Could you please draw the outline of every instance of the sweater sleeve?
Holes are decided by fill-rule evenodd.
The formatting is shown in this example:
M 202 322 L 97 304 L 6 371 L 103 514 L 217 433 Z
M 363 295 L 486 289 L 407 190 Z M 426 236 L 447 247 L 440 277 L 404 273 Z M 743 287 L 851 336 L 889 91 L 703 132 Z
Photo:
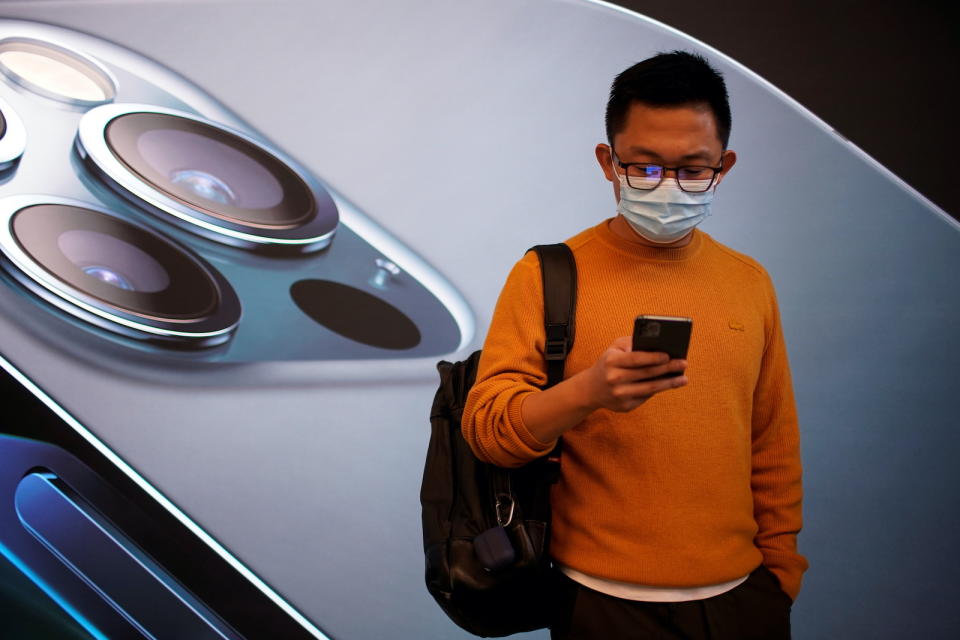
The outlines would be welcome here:
M 763 563 L 779 578 L 782 589 L 794 600 L 800 591 L 802 575 L 808 566 L 807 560 L 797 552 L 797 537 L 802 525 L 802 494 L 799 431 L 786 348 L 773 286 L 768 277 L 769 303 L 767 338 L 754 398 L 752 428 L 752 466 L 751 483 L 754 500 L 754 514 L 758 527 L 755 543 L 763 555 Z
M 539 260 L 534 252 L 529 252 L 512 269 L 497 302 L 482 352 L 476 381 L 468 396 L 461 421 L 463 437 L 479 459 L 504 467 L 518 467 L 551 451 L 556 442 L 544 443 L 533 436 L 522 422 L 521 409 L 524 398 L 533 393 L 538 393 L 546 381 L 544 356 L 543 297 Z

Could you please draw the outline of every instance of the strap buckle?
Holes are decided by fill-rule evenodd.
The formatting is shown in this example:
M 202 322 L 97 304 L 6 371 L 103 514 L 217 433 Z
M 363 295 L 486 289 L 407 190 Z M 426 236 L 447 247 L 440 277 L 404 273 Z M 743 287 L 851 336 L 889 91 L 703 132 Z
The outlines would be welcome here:
M 566 358 L 568 347 L 568 340 L 564 338 L 559 340 L 547 340 L 545 346 L 545 360 L 562 360 Z
M 567 336 L 567 325 L 561 324 L 548 324 L 546 327 L 545 354 L 545 360 L 564 360 L 568 354 L 569 346 L 569 340 Z

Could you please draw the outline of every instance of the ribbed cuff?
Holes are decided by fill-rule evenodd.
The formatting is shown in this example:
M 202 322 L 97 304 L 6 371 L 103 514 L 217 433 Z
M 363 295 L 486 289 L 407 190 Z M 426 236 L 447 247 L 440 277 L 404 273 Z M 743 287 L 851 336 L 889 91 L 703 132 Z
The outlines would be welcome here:
M 553 449 L 556 444 L 556 440 L 550 443 L 545 443 L 541 441 L 532 434 L 524 423 L 522 416 L 522 405 L 525 399 L 534 393 L 538 393 L 538 391 L 532 391 L 518 394 L 512 399 L 507 408 L 510 424 L 514 425 L 516 433 L 524 445 L 529 448 L 531 452 L 540 455 L 547 453 Z
M 808 567 L 808 563 L 802 555 L 794 553 L 779 553 L 761 549 L 763 556 L 763 562 L 777 577 L 783 590 L 791 599 L 795 601 L 801 589 L 802 575 Z

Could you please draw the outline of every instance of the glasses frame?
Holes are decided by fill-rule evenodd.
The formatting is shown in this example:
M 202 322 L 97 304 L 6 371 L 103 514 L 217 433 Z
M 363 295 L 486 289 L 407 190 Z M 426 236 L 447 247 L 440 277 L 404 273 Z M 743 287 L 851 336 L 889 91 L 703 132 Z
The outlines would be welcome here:
M 678 187 L 683 191 L 689 193 L 702 193 L 708 191 L 713 185 L 717 176 L 723 169 L 723 158 L 720 159 L 720 165 L 716 167 L 712 167 L 704 165 L 685 165 L 677 167 L 669 167 L 655 163 L 639 162 L 634 162 L 626 163 L 620 160 L 614 152 L 612 158 L 624 171 L 623 175 L 626 180 L 628 185 L 632 188 L 643 190 L 653 190 L 660 186 L 666 176 L 666 171 L 673 171 L 673 177 Z M 711 176 L 709 184 L 704 189 L 697 191 L 691 191 L 684 188 L 680 182 L 679 177 L 679 171 L 683 169 L 708 169 L 713 172 Z M 656 185 L 651 187 L 635 186 L 630 183 L 630 177 L 627 172 L 629 166 L 659 167 L 661 171 L 660 178 Z

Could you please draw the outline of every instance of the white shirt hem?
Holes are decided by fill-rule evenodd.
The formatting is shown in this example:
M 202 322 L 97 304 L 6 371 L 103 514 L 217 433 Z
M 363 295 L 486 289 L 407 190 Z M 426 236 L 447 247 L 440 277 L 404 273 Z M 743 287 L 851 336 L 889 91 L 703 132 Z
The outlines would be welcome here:
M 637 584 L 610 580 L 589 575 L 565 566 L 558 565 L 559 570 L 576 582 L 593 590 L 618 598 L 637 601 L 664 602 L 678 602 L 694 600 L 701 600 L 716 596 L 733 589 L 745 581 L 749 575 L 726 582 L 704 586 L 684 588 L 680 587 L 661 587 Z

